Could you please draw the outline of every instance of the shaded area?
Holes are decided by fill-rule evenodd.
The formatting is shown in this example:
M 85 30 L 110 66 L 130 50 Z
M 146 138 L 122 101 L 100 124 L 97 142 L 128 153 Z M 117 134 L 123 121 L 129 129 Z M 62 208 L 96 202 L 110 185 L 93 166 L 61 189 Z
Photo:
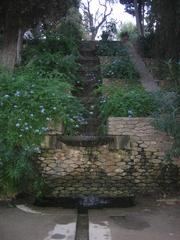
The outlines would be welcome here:
M 68 145 L 73 146 L 91 147 L 93 147 L 110 143 L 111 142 L 113 142 L 114 138 L 109 136 L 60 136 L 59 139 L 62 142 Z
M 82 213 L 81 211 L 78 211 L 77 223 L 76 227 L 77 225 L 76 230 L 76 236 L 75 240 L 89 240 L 88 236 L 89 234 L 88 230 L 89 228 L 89 223 L 88 212 L 84 213 L 86 212 Z
M 149 227 L 150 226 L 149 223 L 142 219 L 141 217 L 137 216 L 123 215 L 125 216 L 111 216 L 110 218 L 117 224 L 124 228 L 129 229 L 138 230 L 142 230 Z
M 126 207 L 130 207 L 135 205 L 135 200 L 134 196 L 130 197 L 114 198 L 106 197 L 102 197 L 89 196 L 85 197 L 81 197 L 77 198 L 70 197 L 54 198 L 50 198 L 36 199 L 35 203 L 34 203 L 36 206 L 47 207 L 51 206 L 52 207 L 75 208 L 78 208 L 80 213 L 86 211 L 86 209 L 101 208 L 107 207 L 108 208 Z

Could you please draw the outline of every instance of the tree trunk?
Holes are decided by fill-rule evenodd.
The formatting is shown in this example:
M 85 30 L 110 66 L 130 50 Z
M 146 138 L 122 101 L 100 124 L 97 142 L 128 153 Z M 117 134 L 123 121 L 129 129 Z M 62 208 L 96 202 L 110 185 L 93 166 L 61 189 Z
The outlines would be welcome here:
M 23 40 L 23 32 L 21 28 L 19 28 L 18 35 L 17 45 L 17 49 L 16 64 L 18 65 L 22 64 L 21 63 L 22 58 L 21 57 L 22 46 Z
M 135 13 L 136 19 L 136 24 L 138 32 L 140 36 L 143 36 L 143 31 L 141 19 L 140 13 L 141 15 L 141 8 L 139 12 L 138 1 L 136 0 L 134 0 Z
M 91 41 L 95 41 L 95 39 L 97 34 L 98 33 L 94 31 L 92 32 L 91 33 Z
M 10 28 L 6 28 L 3 33 L 3 42 L 0 57 L 0 63 L 6 67 L 11 70 L 13 70 L 16 63 L 17 56 L 17 52 L 18 34 L 18 29 L 12 28 L 8 27 Z

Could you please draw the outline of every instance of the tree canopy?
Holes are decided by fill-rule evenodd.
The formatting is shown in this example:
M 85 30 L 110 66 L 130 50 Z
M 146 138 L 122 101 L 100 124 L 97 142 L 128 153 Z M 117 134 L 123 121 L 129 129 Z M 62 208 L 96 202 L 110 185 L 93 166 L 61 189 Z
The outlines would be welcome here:
M 170 57 L 178 59 L 180 56 L 180 46 L 179 42 L 180 38 L 180 0 L 158 0 L 152 2 L 152 10 L 151 12 L 152 16 L 152 20 L 154 24 L 156 27 L 156 49 L 160 56 L 163 57 Z
M 20 44 L 22 37 L 23 31 L 27 29 L 36 25 L 39 21 L 46 22 L 50 20 L 52 21 L 58 19 L 66 14 L 67 10 L 72 6 L 78 6 L 78 0 L 40 0 L 42 1 L 36 0 L 1 0 L 0 5 L 0 21 L 1 31 L 3 34 L 3 43 L 1 53 L 1 63 L 13 69 L 16 61 L 17 53 L 20 48 Z
M 99 0 L 99 8 L 95 11 L 97 12 L 93 13 L 91 8 L 93 4 L 93 1 L 91 0 L 88 0 L 81 2 L 81 8 L 83 12 L 83 21 L 85 29 L 90 36 L 90 39 L 94 41 L 100 28 L 107 22 L 107 18 L 111 15 L 113 8 L 112 10 L 112 6 L 109 10 L 108 8 L 110 1 L 106 0 Z
M 77 5 L 78 1 L 78 0 L 42 0 L 41 1 L 37 0 L 15 0 L 17 1 L 11 0 L 1 0 L 0 7 L 0 22 L 1 26 L 6 25 L 7 22 L 9 22 L 11 16 L 12 18 L 12 22 L 16 25 L 25 25 L 29 24 L 31 25 L 40 19 L 43 19 L 58 16 L 58 17 L 64 15 L 69 7 L 73 5 Z

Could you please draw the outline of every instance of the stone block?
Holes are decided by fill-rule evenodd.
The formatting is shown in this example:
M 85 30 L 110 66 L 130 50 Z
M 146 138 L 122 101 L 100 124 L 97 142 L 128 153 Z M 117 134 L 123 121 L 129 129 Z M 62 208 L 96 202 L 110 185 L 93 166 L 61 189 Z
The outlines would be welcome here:
M 43 140 L 41 144 L 41 148 L 44 149 L 54 149 L 61 148 L 61 146 L 58 140 L 56 135 L 45 135 Z
M 114 136 L 114 141 L 112 141 L 109 145 L 109 149 L 112 150 L 120 150 L 118 149 L 126 150 L 130 150 L 130 136 L 126 135 L 124 136 Z
M 49 121 L 48 128 L 48 134 L 51 135 L 58 135 L 56 134 L 61 135 L 62 135 L 64 131 L 63 124 L 61 123 L 56 123 L 51 121 L 50 123 Z

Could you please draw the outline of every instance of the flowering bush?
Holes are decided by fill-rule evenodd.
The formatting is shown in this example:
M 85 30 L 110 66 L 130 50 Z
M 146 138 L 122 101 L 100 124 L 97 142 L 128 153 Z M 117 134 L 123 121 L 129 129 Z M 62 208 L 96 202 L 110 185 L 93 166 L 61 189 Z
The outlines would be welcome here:
M 152 113 L 155 108 L 155 105 L 152 94 L 146 92 L 143 88 L 139 87 L 129 88 L 131 87 L 115 87 L 111 86 L 113 87 L 104 87 L 101 89 L 102 93 L 104 96 L 100 100 L 100 110 L 102 118 L 105 122 L 106 121 L 108 117 L 144 117 L 148 116 Z
M 78 99 L 71 94 L 75 84 L 79 80 L 77 72 L 78 66 L 75 59 L 78 55 L 77 46 L 80 36 L 77 31 L 76 22 L 72 22 L 72 19 L 66 17 L 61 22 L 61 26 L 59 31 L 52 29 L 48 32 L 43 32 L 42 38 L 26 42 L 24 49 L 22 66 L 17 69 L 13 74 L 0 67 L 0 165 L 0 194 L 8 195 L 23 190 L 28 187 L 30 191 L 35 191 L 37 195 L 41 194 L 41 190 L 43 183 L 37 171 L 36 162 L 37 157 L 33 157 L 41 152 L 40 146 L 45 133 L 48 131 L 48 126 L 61 122 L 64 124 L 64 130 L 66 135 L 73 135 L 77 133 L 82 121 L 81 116 L 83 116 L 84 109 Z M 71 31 L 76 31 L 76 35 Z
M 116 78 L 125 80 L 128 82 L 135 82 L 138 80 L 139 76 L 138 72 L 136 71 L 134 66 L 132 62 L 131 62 L 129 57 L 128 56 L 120 57 L 120 56 L 116 59 L 112 60 L 112 62 L 107 64 L 103 66 L 103 73 L 104 77 L 111 78 Z
M 71 90 L 72 86 L 63 80 L 63 75 L 59 74 L 56 75 L 48 73 L 44 78 L 33 71 L 22 71 L 12 75 L 5 71 L 1 67 L 0 72 L 0 136 L 0 153 L 1 175 L 0 186 L 1 190 L 12 189 L 8 186 L 4 185 L 4 182 L 8 183 L 12 186 L 16 186 L 22 182 L 22 176 L 25 177 L 26 175 L 31 176 L 36 172 L 33 171 L 32 162 L 28 160 L 35 154 L 40 152 L 40 144 L 44 135 L 48 130 L 48 124 L 50 121 L 57 122 L 64 122 L 66 134 L 72 134 L 77 131 L 78 125 L 77 117 L 83 110 L 83 108 L 76 98 L 71 95 Z M 8 181 L 4 181 L 1 179 L 8 179 Z M 30 175 L 26 173 L 31 173 Z
M 72 84 L 76 83 L 79 79 L 76 74 L 79 66 L 76 61 L 78 56 L 77 49 L 72 47 L 67 44 L 68 40 L 65 39 L 64 36 L 51 34 L 53 35 L 47 35 L 47 39 L 43 39 L 34 41 L 30 41 L 24 50 L 23 59 L 23 65 L 27 68 L 32 72 L 37 72 L 38 75 L 45 76 L 50 73 L 57 76 L 58 74 L 62 75 L 60 77 L 61 79 L 63 75 L 64 80 Z
M 75 97 L 71 95 L 72 86 L 68 81 L 69 76 L 67 74 L 56 71 L 49 71 L 45 73 L 41 68 L 37 69 L 29 66 L 23 68 L 15 73 L 11 74 L 1 68 L 0 73 L 0 148 L 0 192 L 4 192 L 6 194 L 18 191 L 18 189 L 23 189 L 22 185 L 28 186 L 24 183 L 29 182 L 34 183 L 33 186 L 37 186 L 37 176 L 32 159 L 33 159 L 34 154 L 40 153 L 40 144 L 44 135 L 48 130 L 48 122 L 63 122 L 65 127 L 65 134 L 75 134 L 77 131 L 79 126 L 78 117 L 83 111 L 83 107 Z

